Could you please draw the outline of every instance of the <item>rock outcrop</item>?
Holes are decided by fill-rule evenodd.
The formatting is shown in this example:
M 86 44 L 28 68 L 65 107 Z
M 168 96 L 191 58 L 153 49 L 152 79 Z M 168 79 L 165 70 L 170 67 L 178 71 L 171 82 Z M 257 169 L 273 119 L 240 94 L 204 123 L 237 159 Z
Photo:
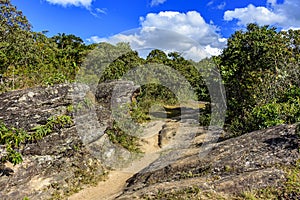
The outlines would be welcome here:
M 105 178 L 108 171 L 121 168 L 129 164 L 137 155 L 111 141 L 106 131 L 113 126 L 115 117 L 126 117 L 121 114 L 132 99 L 132 95 L 139 89 L 131 82 L 119 81 L 101 84 L 94 89 L 82 84 L 67 84 L 50 87 L 39 87 L 0 94 L 0 119 L 7 127 L 22 128 L 30 134 L 34 133 L 36 127 L 47 124 L 50 118 L 54 116 L 70 116 L 74 122 L 61 126 L 55 126 L 51 132 L 41 139 L 24 143 L 19 150 L 23 157 L 23 163 L 14 166 L 8 162 L 0 164 L 0 199 L 22 199 L 26 196 L 30 199 L 62 199 L 79 190 L 86 185 L 96 183 Z M 196 108 L 177 108 L 175 115 L 168 109 L 166 113 L 154 112 L 157 121 L 153 121 L 144 127 L 144 132 L 140 136 L 141 149 L 147 152 L 145 157 L 135 163 L 139 166 L 130 166 L 126 168 L 133 176 L 127 180 L 124 191 L 116 190 L 120 195 L 115 199 L 171 199 L 179 196 L 183 199 L 212 199 L 220 194 L 222 198 L 229 198 L 247 191 L 253 191 L 265 188 L 284 188 L 289 175 L 287 169 L 296 168 L 300 169 L 299 162 L 300 132 L 299 125 L 281 125 L 264 130 L 252 132 L 238 137 L 217 142 L 212 148 L 207 148 L 207 139 L 212 133 L 205 128 L 197 126 L 198 113 Z M 300 199 L 299 193 L 283 195 L 283 199 Z M 6 155 L 5 145 L 0 145 L 0 160 Z M 146 167 L 142 169 L 147 158 L 149 158 Z M 161 116 L 171 118 L 157 120 Z
M 127 185 L 123 193 L 118 199 L 131 199 L 135 198 L 154 199 L 162 198 L 177 192 L 182 199 L 191 199 L 191 196 L 183 196 L 188 194 L 182 191 L 197 191 L 194 199 L 213 199 L 218 196 L 213 194 L 220 194 L 227 199 L 234 195 L 240 194 L 246 191 L 253 191 L 264 188 L 283 188 L 288 175 L 285 169 L 289 167 L 296 167 L 300 168 L 299 163 L 300 156 L 299 152 L 300 144 L 300 137 L 299 132 L 295 131 L 297 125 L 281 125 L 275 127 L 246 134 L 239 137 L 230 139 L 217 143 L 212 150 L 202 157 L 198 147 L 202 145 L 201 134 L 196 134 L 195 140 L 188 148 L 178 149 L 157 160 L 128 180 Z M 288 194 L 291 199 L 300 199 L 299 194 Z M 200 195 L 209 192 L 211 196 Z M 283 199 L 288 199 L 286 195 Z M 170 159 L 171 156 L 176 159 Z
M 28 142 L 22 146 L 19 150 L 23 158 L 23 162 L 15 166 L 11 165 L 8 161 L 0 166 L 0 199 L 22 199 L 25 197 L 32 199 L 60 199 L 79 190 L 84 184 L 94 184 L 105 178 L 108 169 L 118 168 L 124 163 L 132 159 L 132 153 L 118 145 L 112 143 L 105 133 L 106 129 L 111 126 L 112 121 L 110 108 L 111 100 L 111 93 L 115 86 L 120 84 L 124 87 L 126 91 L 136 90 L 136 86 L 129 82 L 100 84 L 95 91 L 91 91 L 87 85 L 73 84 L 58 85 L 51 87 L 40 87 L 4 93 L 0 95 L 0 119 L 7 127 L 11 127 L 23 129 L 30 134 L 33 134 L 34 128 L 41 125 L 45 125 L 50 117 L 63 115 L 72 117 L 73 123 L 67 125 L 67 126 L 55 128 L 50 134 L 35 142 Z M 126 101 L 131 99 L 131 94 L 130 93 L 118 93 L 116 100 Z M 5 145 L 0 146 L 1 152 L 0 159 L 5 155 Z

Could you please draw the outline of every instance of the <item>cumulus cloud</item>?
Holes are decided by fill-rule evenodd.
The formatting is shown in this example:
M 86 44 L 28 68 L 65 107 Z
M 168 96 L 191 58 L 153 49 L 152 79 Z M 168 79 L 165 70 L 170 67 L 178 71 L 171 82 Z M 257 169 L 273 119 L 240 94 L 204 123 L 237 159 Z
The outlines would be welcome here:
M 295 28 L 300 27 L 300 14 L 299 10 L 300 8 L 300 4 L 299 0 L 286 0 L 282 3 L 278 4 L 277 0 L 267 0 L 267 4 L 266 7 L 261 6 L 257 7 L 251 4 L 244 8 L 237 8 L 233 10 L 229 10 L 224 13 L 224 20 L 228 21 L 237 20 L 238 25 L 245 25 L 249 23 L 256 23 L 260 25 L 276 25 L 284 29 Z
M 91 6 L 93 0 L 45 0 L 48 2 L 52 4 L 60 5 L 65 6 L 82 6 L 88 8 Z
M 281 16 L 283 16 L 285 17 L 285 21 L 284 22 L 280 24 L 283 28 L 287 29 L 289 28 L 296 27 L 300 28 L 300 11 L 299 13 L 300 7 L 300 1 L 298 0 L 285 0 L 283 4 L 276 4 L 274 7 L 274 12 Z
M 230 21 L 234 19 L 238 19 L 238 25 L 245 25 L 252 22 L 255 22 L 261 25 L 271 24 L 280 23 L 284 21 L 285 20 L 283 16 L 278 15 L 274 13 L 265 7 L 255 7 L 255 6 L 251 4 L 244 8 L 236 8 L 235 10 L 231 11 L 226 11 L 224 14 L 224 18 L 226 21 Z
M 101 38 L 97 36 L 92 36 L 86 40 L 89 42 L 94 43 L 98 43 L 103 42 L 103 38 Z
M 218 34 L 218 28 L 212 24 L 208 24 L 197 11 L 192 11 L 185 13 L 167 11 L 164 12 L 147 14 L 146 17 L 141 17 L 140 20 L 141 27 L 140 28 L 121 33 L 108 38 L 101 38 L 94 36 L 89 39 L 90 41 L 97 42 L 108 42 L 114 44 L 118 42 L 126 42 L 130 43 L 131 47 L 136 50 L 145 54 L 146 50 L 149 50 L 157 48 L 166 51 L 176 51 L 182 53 L 187 59 L 199 60 L 212 55 L 216 55 L 220 54 L 221 50 L 225 45 L 227 40 Z
M 152 0 L 150 4 L 152 6 L 156 6 L 160 4 L 162 4 L 168 0 Z
M 218 33 L 218 28 L 211 24 L 206 23 L 202 16 L 197 11 L 191 11 L 186 13 L 182 13 L 169 11 L 164 11 L 166 12 L 161 12 L 157 14 L 153 13 L 149 13 L 145 18 L 140 18 L 141 23 L 142 27 L 154 27 L 167 30 L 173 31 L 193 39 L 200 43 L 201 45 L 205 46 L 210 44 L 216 47 L 223 47 L 224 44 L 217 40 L 221 37 Z

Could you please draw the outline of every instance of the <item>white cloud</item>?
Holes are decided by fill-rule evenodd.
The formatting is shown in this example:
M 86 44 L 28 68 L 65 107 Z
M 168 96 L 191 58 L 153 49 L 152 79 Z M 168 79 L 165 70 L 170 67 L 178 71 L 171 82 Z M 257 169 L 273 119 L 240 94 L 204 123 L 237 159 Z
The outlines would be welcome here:
M 88 8 L 91 6 L 93 0 L 45 0 L 48 2 L 52 4 L 60 5 L 65 6 L 82 6 Z
M 265 7 L 256 7 L 251 4 L 247 6 L 249 7 L 243 8 L 236 8 L 235 10 L 231 11 L 226 11 L 224 14 L 224 20 L 229 21 L 230 21 L 234 19 L 238 19 L 238 25 L 246 25 L 246 24 L 255 22 L 261 25 L 273 24 L 280 23 L 284 21 L 284 17 L 281 16 L 274 13 Z
M 99 38 L 95 36 L 91 37 L 88 41 L 99 42 L 104 42 L 104 41 L 115 44 L 118 42 L 129 42 L 132 48 L 145 54 L 146 50 L 150 51 L 155 48 L 167 51 L 176 51 L 182 53 L 185 57 L 190 59 L 199 60 L 210 56 L 219 54 L 221 49 L 226 45 L 226 39 L 221 37 L 218 33 L 218 28 L 212 24 L 208 24 L 197 11 L 192 11 L 185 13 L 167 11 L 164 12 L 156 13 L 150 13 L 145 17 L 140 17 L 141 28 L 132 30 L 112 36 L 108 38 Z
M 87 41 L 93 43 L 97 43 L 104 42 L 103 38 L 101 38 L 97 36 L 91 36 L 91 37 L 87 39 Z
M 162 4 L 168 0 L 152 0 L 150 4 L 152 6 L 156 6 L 160 4 Z
M 261 7 L 256 7 L 251 4 L 244 8 L 237 8 L 233 10 L 226 11 L 224 14 L 224 20 L 228 21 L 237 20 L 238 25 L 245 25 L 249 23 L 256 23 L 260 25 L 275 25 L 281 28 L 286 29 L 300 27 L 300 0 L 286 0 L 282 3 L 278 4 L 277 0 L 267 0 L 267 4 L 266 7 L 260 6 Z
M 208 24 L 199 13 L 195 11 L 191 11 L 186 13 L 182 13 L 169 11 L 164 11 L 166 12 L 161 12 L 157 14 L 153 13 L 148 14 L 145 18 L 140 19 L 142 27 L 154 27 L 167 30 L 173 31 L 193 39 L 200 43 L 201 45 L 205 46 L 213 43 L 213 46 L 222 47 L 224 46 L 217 39 L 221 37 L 218 33 L 218 28 L 212 24 Z
M 212 45 L 208 45 L 205 47 L 205 51 L 209 53 L 211 55 L 215 55 L 213 56 L 220 55 L 222 51 L 222 50 L 218 48 L 214 48 L 210 46 Z
M 279 15 L 284 16 L 286 20 L 282 23 L 280 24 L 283 28 L 287 29 L 291 27 L 300 27 L 300 11 L 299 13 L 300 7 L 300 1 L 298 0 L 285 0 L 283 4 L 276 4 L 274 7 L 274 12 L 275 12 Z
M 97 8 L 94 10 L 98 13 L 103 14 L 107 14 L 107 9 L 103 8 L 102 9 L 98 8 Z
M 222 10 L 225 8 L 226 4 L 226 2 L 223 2 L 217 6 L 217 9 Z

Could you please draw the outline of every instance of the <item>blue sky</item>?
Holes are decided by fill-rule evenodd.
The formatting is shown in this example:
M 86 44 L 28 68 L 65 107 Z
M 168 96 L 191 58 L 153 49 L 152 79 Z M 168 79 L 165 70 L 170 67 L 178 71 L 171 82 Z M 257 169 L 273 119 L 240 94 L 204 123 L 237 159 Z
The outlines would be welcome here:
M 292 28 L 296 29 L 300 27 L 300 0 L 243 0 L 239 1 L 235 0 L 190 0 L 186 1 L 180 0 L 72 0 L 12 0 L 12 3 L 25 14 L 33 26 L 33 31 L 40 31 L 47 30 L 49 36 L 59 33 L 75 34 L 87 42 L 97 42 L 106 41 L 114 43 L 124 40 L 133 46 L 141 48 L 144 44 L 148 44 L 143 34 L 147 28 L 151 27 L 166 30 L 163 34 L 168 35 L 168 31 L 180 34 L 197 41 L 203 50 L 210 55 L 218 54 L 219 50 L 225 46 L 227 38 L 236 30 L 244 28 L 248 22 L 255 22 L 261 25 L 269 24 L 278 26 L 279 28 L 286 29 Z M 137 30 L 126 34 L 126 37 L 121 33 L 133 29 Z M 176 36 L 171 34 L 173 38 L 176 42 Z M 159 34 L 152 31 L 152 35 Z M 160 39 L 160 43 L 165 42 Z

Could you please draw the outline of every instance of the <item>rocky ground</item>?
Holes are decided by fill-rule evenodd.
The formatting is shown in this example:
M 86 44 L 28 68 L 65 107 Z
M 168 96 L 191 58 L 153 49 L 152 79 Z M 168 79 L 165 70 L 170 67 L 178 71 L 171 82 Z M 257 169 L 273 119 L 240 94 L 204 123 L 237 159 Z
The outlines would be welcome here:
M 43 87 L 4 93 L 0 95 L 0 119 L 10 127 L 22 128 L 31 133 L 36 126 L 45 124 L 51 116 L 67 115 L 72 117 L 74 123 L 56 129 L 39 141 L 24 144 L 20 150 L 23 156 L 23 163 L 14 166 L 8 162 L 0 166 L 0 199 L 22 199 L 26 196 L 30 199 L 68 199 L 72 200 L 81 199 L 214 199 L 218 198 L 231 199 L 256 194 L 267 188 L 272 193 L 277 190 L 286 192 L 281 194 L 282 199 L 299 199 L 300 166 L 299 161 L 300 133 L 298 125 L 282 125 L 246 134 L 239 137 L 223 140 L 227 136 L 220 135 L 219 142 L 212 144 L 206 142 L 215 133 L 207 128 L 199 127 L 195 121 L 195 113 L 190 109 L 186 112 L 181 113 L 183 121 L 176 117 L 172 119 L 156 119 L 142 126 L 142 132 L 139 136 L 139 144 L 143 154 L 133 153 L 119 145 L 112 143 L 105 132 L 112 124 L 111 101 L 115 106 L 130 102 L 132 94 L 138 88 L 129 82 L 100 84 L 93 90 L 83 85 L 61 85 L 44 88 Z M 4 145 L 0 145 L 1 157 L 5 154 Z M 116 83 L 120 91 L 115 95 Z
M 217 143 L 209 153 L 203 157 L 198 147 L 201 143 L 196 136 L 193 144 L 187 148 L 181 149 L 171 152 L 167 156 L 163 156 L 129 179 L 123 193 L 117 199 L 149 198 L 158 199 L 163 194 L 181 192 L 187 190 L 196 189 L 202 193 L 219 194 L 225 198 L 229 198 L 246 192 L 271 187 L 279 190 L 283 188 L 287 178 L 286 167 L 299 166 L 299 137 L 295 132 L 295 125 L 282 125 L 265 130 L 253 132 L 242 136 Z M 299 193 L 291 197 L 291 199 L 299 199 Z M 206 197 L 199 194 L 196 199 Z M 299 190 L 299 181 L 298 184 L 298 192 Z M 298 181 L 300 175 L 298 174 Z

